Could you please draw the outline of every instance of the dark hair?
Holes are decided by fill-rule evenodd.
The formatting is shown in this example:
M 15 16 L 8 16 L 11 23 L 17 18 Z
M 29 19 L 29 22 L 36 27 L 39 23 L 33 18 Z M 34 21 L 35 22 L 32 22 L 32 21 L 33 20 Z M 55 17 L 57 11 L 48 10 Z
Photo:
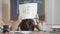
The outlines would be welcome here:
M 22 20 L 22 21 L 19 25 L 20 29 L 23 31 L 34 31 L 34 24 L 35 24 L 33 19 L 26 19 Z

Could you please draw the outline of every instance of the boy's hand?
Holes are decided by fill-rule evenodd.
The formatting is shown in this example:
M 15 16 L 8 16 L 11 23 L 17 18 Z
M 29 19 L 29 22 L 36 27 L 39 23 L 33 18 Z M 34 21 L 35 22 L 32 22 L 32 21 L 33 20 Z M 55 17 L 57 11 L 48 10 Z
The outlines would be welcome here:
M 19 21 L 23 19 L 22 18 L 20 15 L 18 18 Z
M 40 16 L 36 15 L 35 19 L 39 19 L 39 17 Z

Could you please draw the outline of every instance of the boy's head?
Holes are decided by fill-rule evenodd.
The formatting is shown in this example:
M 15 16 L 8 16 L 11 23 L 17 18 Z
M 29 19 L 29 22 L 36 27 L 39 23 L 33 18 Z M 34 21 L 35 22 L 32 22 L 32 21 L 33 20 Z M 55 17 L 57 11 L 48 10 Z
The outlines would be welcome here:
M 22 31 L 34 31 L 34 21 L 31 19 L 26 19 L 22 20 L 22 21 L 19 26 L 20 27 Z

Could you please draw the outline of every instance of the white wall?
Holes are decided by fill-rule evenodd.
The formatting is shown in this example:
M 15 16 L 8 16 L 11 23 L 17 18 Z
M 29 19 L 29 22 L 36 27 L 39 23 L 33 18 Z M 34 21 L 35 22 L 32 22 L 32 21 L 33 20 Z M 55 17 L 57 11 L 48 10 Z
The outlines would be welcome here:
M 47 20 L 46 18 L 47 21 L 46 24 L 52 24 L 52 0 L 46 0 L 46 11 L 47 9 L 46 14 L 47 12 L 46 16 Z M 44 30 L 50 30 L 51 26 L 49 25 L 44 25 L 43 31 Z
M 2 18 L 2 0 L 0 0 L 0 21 Z M 0 22 L 0 26 L 1 28 L 1 24 Z
M 47 10 L 47 20 L 46 24 L 60 24 L 60 0 L 48 0 L 46 1 L 47 3 L 47 8 L 46 6 Z M 44 28 L 44 29 L 49 30 L 51 30 L 49 29 L 53 26 L 49 25 L 45 25 Z
M 47 0 L 47 24 L 60 24 L 60 0 Z
M 2 0 L 0 0 L 0 21 L 2 18 Z
M 47 0 L 47 24 L 52 24 L 54 19 L 54 0 Z
M 8 0 L 2 0 L 2 19 L 6 22 L 4 23 L 8 24 Z
M 60 0 L 47 0 L 47 24 L 60 24 Z
M 60 0 L 55 0 L 55 6 L 54 11 L 55 9 L 54 14 L 54 24 L 60 24 Z

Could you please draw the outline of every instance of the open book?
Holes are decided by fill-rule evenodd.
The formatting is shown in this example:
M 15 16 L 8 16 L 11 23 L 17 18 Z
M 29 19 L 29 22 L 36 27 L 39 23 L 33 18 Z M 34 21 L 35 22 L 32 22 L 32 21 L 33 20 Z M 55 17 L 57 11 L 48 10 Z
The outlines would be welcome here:
M 37 3 L 28 3 L 24 4 L 19 4 L 19 14 L 22 18 L 23 19 L 31 19 L 35 18 L 35 17 L 37 13 Z

